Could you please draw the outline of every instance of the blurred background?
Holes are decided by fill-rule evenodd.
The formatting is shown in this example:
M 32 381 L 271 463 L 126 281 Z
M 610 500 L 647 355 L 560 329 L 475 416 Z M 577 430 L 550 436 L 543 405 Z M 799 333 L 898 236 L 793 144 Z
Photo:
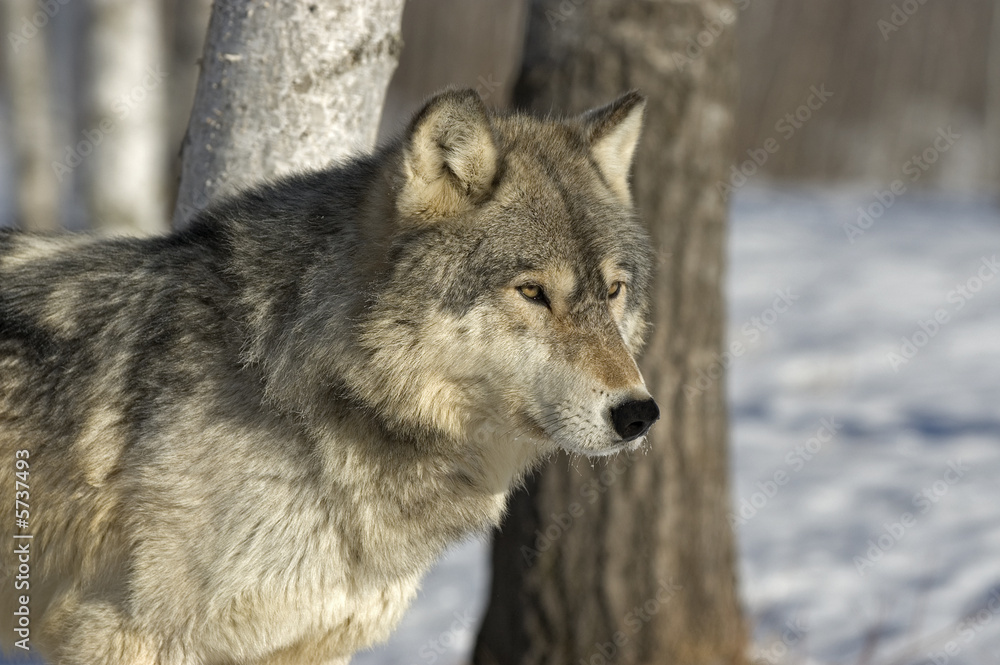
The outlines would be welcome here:
M 754 182 L 888 182 L 897 177 L 905 162 L 932 142 L 938 128 L 951 127 L 962 136 L 942 162 L 921 175 L 920 188 L 963 193 L 995 193 L 1000 174 L 1000 19 L 993 0 L 964 0 L 960 2 L 829 0 L 801 3 L 790 0 L 741 0 L 735 3 L 740 84 L 734 160 L 775 137 L 780 148 L 758 167 Z M 2 17 L 5 40 L 0 96 L 2 153 L 0 187 L 3 218 L 34 227 L 163 229 L 177 181 L 179 148 L 190 112 L 210 7 L 209 0 L 4 0 Z M 391 86 L 382 120 L 383 133 L 395 131 L 424 97 L 448 84 L 476 87 L 491 105 L 506 106 L 518 72 L 526 12 L 526 2 L 487 3 L 456 0 L 413 0 L 407 4 L 403 34 L 407 49 Z M 806 101 L 815 85 L 830 94 L 805 124 L 795 120 L 775 127 Z
M 740 81 L 731 170 L 716 188 L 730 202 L 729 339 L 740 348 L 718 358 L 729 374 L 734 528 L 739 544 L 741 593 L 754 631 L 754 658 L 763 663 L 1000 664 L 1000 364 L 1000 278 L 1000 0 L 737 0 L 734 8 Z M 208 0 L 3 0 L 0 81 L 0 223 L 35 229 L 98 229 L 139 234 L 166 230 L 179 176 L 179 148 L 190 112 L 210 6 Z M 398 131 L 427 95 L 447 85 L 472 86 L 492 105 L 507 105 L 519 70 L 528 5 L 460 0 L 410 0 L 404 14 L 404 48 L 381 118 L 382 137 Z M 487 545 L 473 541 L 453 550 L 429 577 L 422 595 L 389 646 L 357 658 L 358 663 L 462 663 L 468 658 L 488 588 Z

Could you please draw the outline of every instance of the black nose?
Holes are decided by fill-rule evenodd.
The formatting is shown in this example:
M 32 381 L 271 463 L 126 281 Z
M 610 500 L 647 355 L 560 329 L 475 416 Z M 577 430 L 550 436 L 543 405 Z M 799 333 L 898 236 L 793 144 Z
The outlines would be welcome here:
M 659 417 L 659 410 L 653 398 L 646 400 L 628 400 L 611 409 L 611 419 L 616 432 L 625 441 L 631 441 L 644 435 L 650 427 Z

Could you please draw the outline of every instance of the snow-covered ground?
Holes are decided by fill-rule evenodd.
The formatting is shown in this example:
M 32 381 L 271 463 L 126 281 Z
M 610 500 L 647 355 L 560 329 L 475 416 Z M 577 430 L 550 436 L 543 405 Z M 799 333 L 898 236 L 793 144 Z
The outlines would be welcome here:
M 730 338 L 749 347 L 733 364 L 730 382 L 735 510 L 740 544 L 742 587 L 763 656 L 775 663 L 785 651 L 822 663 L 854 663 L 870 648 L 872 663 L 926 663 L 968 665 L 1000 662 L 1000 262 L 1000 210 L 987 204 L 907 193 L 883 212 L 871 189 L 851 192 L 754 190 L 735 199 L 731 239 Z M 773 309 L 777 291 L 790 291 L 794 299 L 783 313 Z
M 987 203 L 908 193 L 858 226 L 858 207 L 878 203 L 873 190 L 748 189 L 738 193 L 733 204 L 729 284 L 730 340 L 739 344 L 730 363 L 733 463 L 733 520 L 740 542 L 742 591 L 754 626 L 758 658 L 770 665 L 797 663 L 897 665 L 982 665 L 1000 662 L 1000 264 L 1000 210 Z M 426 579 L 421 595 L 388 645 L 356 657 L 353 665 L 456 665 L 466 662 L 488 589 L 486 545 L 474 541 L 455 548 Z

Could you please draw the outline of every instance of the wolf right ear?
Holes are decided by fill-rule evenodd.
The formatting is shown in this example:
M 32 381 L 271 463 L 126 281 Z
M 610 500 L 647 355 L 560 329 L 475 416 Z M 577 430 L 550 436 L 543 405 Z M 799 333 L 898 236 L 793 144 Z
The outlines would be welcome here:
M 403 165 L 404 184 L 397 200 L 397 207 L 402 215 L 428 220 L 444 218 L 470 209 L 487 198 L 490 193 L 497 170 L 498 153 L 484 104 L 475 90 L 448 90 L 431 99 L 411 122 L 404 146 Z
M 586 112 L 582 117 L 592 156 L 613 191 L 626 203 L 631 203 L 629 179 L 634 153 L 640 136 L 646 99 L 634 89 L 606 106 Z

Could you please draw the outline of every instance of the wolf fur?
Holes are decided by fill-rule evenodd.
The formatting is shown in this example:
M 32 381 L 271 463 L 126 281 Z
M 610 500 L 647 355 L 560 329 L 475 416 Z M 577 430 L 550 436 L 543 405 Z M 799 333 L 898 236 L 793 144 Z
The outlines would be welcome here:
M 202 665 L 346 663 L 353 652 L 386 638 L 414 595 L 421 575 L 449 542 L 499 524 L 508 491 L 533 464 L 558 448 L 591 456 L 637 446 L 658 414 L 633 359 L 644 333 L 652 254 L 629 197 L 629 171 L 640 130 L 643 100 L 636 92 L 580 117 L 560 121 L 487 110 L 473 91 L 447 91 L 430 100 L 400 139 L 369 155 L 317 172 L 299 174 L 243 192 L 202 213 L 188 229 L 148 240 L 0 233 L 0 478 L 6 507 L 15 501 L 15 459 L 26 459 L 30 524 L 15 541 L 9 508 L 3 521 L 0 630 L 6 649 L 22 638 L 13 619 L 22 595 L 30 596 L 30 645 L 56 664 Z M 28 576 L 11 543 L 30 547 Z

